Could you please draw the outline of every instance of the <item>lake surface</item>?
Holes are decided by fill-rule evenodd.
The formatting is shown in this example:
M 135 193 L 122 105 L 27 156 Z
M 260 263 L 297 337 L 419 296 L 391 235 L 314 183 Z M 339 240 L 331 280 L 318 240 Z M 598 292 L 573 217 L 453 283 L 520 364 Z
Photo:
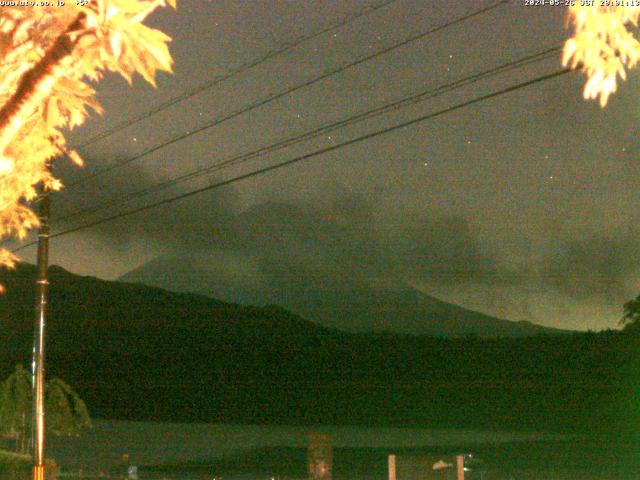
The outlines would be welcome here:
M 324 427 L 200 424 L 112 421 L 96 420 L 93 428 L 79 437 L 50 439 L 47 448 L 47 456 L 54 458 L 64 472 L 77 471 L 112 474 L 123 470 L 123 455 L 128 455 L 130 465 L 138 466 L 140 480 L 165 478 L 176 479 L 211 480 L 216 477 L 226 480 L 237 478 L 303 478 L 305 471 L 305 454 L 310 432 L 321 432 L 331 435 L 334 450 L 334 479 L 386 479 L 386 460 L 389 453 L 416 455 L 428 453 L 447 454 L 474 451 L 486 458 L 488 467 L 483 479 L 575 478 L 594 480 L 640 478 L 640 457 L 636 450 L 621 451 L 621 447 L 607 442 L 589 441 L 584 437 L 539 433 L 488 432 L 415 428 Z

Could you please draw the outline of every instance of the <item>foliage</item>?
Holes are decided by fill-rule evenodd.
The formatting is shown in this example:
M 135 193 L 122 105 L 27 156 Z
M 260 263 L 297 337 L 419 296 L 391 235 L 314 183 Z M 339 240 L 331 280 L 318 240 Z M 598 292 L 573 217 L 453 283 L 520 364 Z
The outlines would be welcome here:
M 574 34 L 564 45 L 563 64 L 573 69 L 580 68 L 588 77 L 584 90 L 584 98 L 589 99 L 600 98 L 600 105 L 604 107 L 609 97 L 617 88 L 617 75 L 626 80 L 626 68 L 633 68 L 640 58 L 640 43 L 633 35 L 630 27 L 637 27 L 640 14 L 640 6 L 596 6 L 601 2 L 594 2 L 595 6 L 585 6 L 575 1 L 575 5 L 569 8 L 569 20 L 575 30 Z
M 162 32 L 143 25 L 143 20 L 158 7 L 165 5 L 165 0 L 94 0 L 81 7 L 77 2 L 66 2 L 64 6 L 30 8 L 5 6 L 0 11 L 0 238 L 11 236 L 24 238 L 29 229 L 38 226 L 38 217 L 27 205 L 37 197 L 36 187 L 40 184 L 47 190 L 59 190 L 63 184 L 49 172 L 48 163 L 55 157 L 65 155 L 79 165 L 83 163 L 77 153 L 67 148 L 63 132 L 82 124 L 88 115 L 88 107 L 100 113 L 101 108 L 94 98 L 95 91 L 88 82 L 96 82 L 108 71 L 119 73 L 130 82 L 135 72 L 155 86 L 156 71 L 171 71 L 172 60 L 167 47 L 170 38 Z M 16 260 L 7 249 L 0 249 L 0 265 L 12 266 Z M 176 0 L 166 0 L 174 8 Z
M 47 416 L 48 431 L 56 435 L 63 436 L 74 435 L 86 427 L 90 427 L 91 423 L 86 405 L 73 389 L 67 384 L 58 378 L 53 378 L 48 381 L 46 386 L 45 405 Z
M 31 455 L 16 453 L 3 450 L 0 449 L 0 478 L 4 479 L 19 480 L 30 480 L 33 478 L 32 473 L 32 459 Z M 55 472 L 57 466 L 53 460 L 47 459 L 45 462 L 45 472 Z M 51 477 L 49 473 L 46 473 L 45 479 L 56 478 L 55 473 Z
M 16 453 L 3 450 L 0 450 L 0 478 L 27 478 L 26 475 L 30 470 L 33 461 L 29 455 Z M 23 473 L 23 475 L 19 477 L 19 473 Z
M 31 466 L 31 458 L 29 455 L 16 453 L 3 450 L 0 450 L 0 466 Z
M 21 440 L 23 452 L 27 433 L 31 428 L 32 388 L 31 375 L 22 365 L 18 365 L 14 373 L 9 376 L 0 387 L 0 434 L 9 437 Z M 79 433 L 82 428 L 90 427 L 91 423 L 86 405 L 69 385 L 57 378 L 53 378 L 45 385 L 45 407 L 47 427 L 49 432 L 56 435 L 73 435 Z
M 32 387 L 30 374 L 22 365 L 18 365 L 14 373 L 5 380 L 0 387 L 0 434 L 10 437 L 20 439 L 22 445 L 21 450 L 25 451 L 26 432 L 29 431 L 30 425 L 31 403 L 32 399 L 31 392 Z
M 638 296 L 634 299 L 629 301 L 624 304 L 624 314 L 621 323 L 627 324 L 627 328 L 631 328 L 636 327 L 640 324 L 638 321 L 640 318 L 640 296 Z

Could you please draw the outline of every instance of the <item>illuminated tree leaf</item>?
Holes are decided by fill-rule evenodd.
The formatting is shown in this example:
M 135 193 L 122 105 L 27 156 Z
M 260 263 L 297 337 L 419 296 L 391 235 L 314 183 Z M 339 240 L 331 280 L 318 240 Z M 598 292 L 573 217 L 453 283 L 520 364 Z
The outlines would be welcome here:
M 95 91 L 87 82 L 100 80 L 106 70 L 117 72 L 130 82 L 136 72 L 155 87 L 155 78 L 158 71 L 172 72 L 172 60 L 167 46 L 170 37 L 142 23 L 151 12 L 167 3 L 175 8 L 175 1 L 153 0 L 93 0 L 89 7 L 78 6 L 75 2 L 67 2 L 64 8 L 56 7 L 24 8 L 7 6 L 0 9 L 0 161 L 0 237 L 12 236 L 22 238 L 39 223 L 37 216 L 26 204 L 37 196 L 36 186 L 41 185 L 47 189 L 59 189 L 63 184 L 48 171 L 47 165 L 53 158 L 67 155 L 76 164 L 81 165 L 82 161 L 77 153 L 66 149 L 63 131 L 81 125 L 89 114 L 88 107 L 99 113 L 103 111 L 94 97 Z M 11 266 L 15 258 L 0 247 L 0 266 Z
M 584 92 L 585 99 L 598 99 L 602 107 L 606 106 L 608 99 L 617 89 L 617 76 L 626 80 L 626 68 L 634 68 L 640 57 L 640 44 L 628 27 L 637 27 L 640 14 L 640 6 L 626 6 L 608 7 L 595 5 L 591 6 L 580 5 L 577 1 L 569 10 L 569 19 L 574 28 L 574 35 L 565 42 L 562 60 L 562 64 L 573 69 L 580 68 L 587 76 Z

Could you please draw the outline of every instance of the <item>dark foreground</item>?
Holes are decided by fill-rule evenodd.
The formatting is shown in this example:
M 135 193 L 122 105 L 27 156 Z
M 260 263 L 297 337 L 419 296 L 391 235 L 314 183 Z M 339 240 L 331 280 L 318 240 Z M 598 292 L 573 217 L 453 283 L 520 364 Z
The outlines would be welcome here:
M 399 457 L 424 457 L 435 458 L 441 455 L 446 458 L 461 452 L 473 452 L 478 460 L 471 464 L 465 478 L 491 480 L 546 479 L 615 480 L 636 479 L 640 477 L 640 450 L 626 441 L 606 439 L 594 440 L 569 440 L 557 442 L 522 442 L 500 445 L 410 448 L 335 448 L 333 456 L 333 478 L 337 480 L 386 480 L 388 476 L 387 456 L 394 453 Z M 209 462 L 168 465 L 148 465 L 140 468 L 140 479 L 153 478 L 205 480 L 209 479 L 306 479 L 306 452 L 305 448 L 285 447 L 273 447 L 258 449 Z M 424 479 L 432 478 L 425 473 Z
M 278 307 L 252 307 L 225 303 L 204 296 L 181 294 L 144 286 L 81 277 L 55 267 L 50 268 L 52 310 L 47 327 L 47 375 L 61 378 L 79 393 L 93 417 L 139 421 L 301 425 L 370 425 L 394 427 L 586 433 L 640 431 L 640 322 L 622 331 L 591 332 L 511 338 L 495 330 L 492 338 L 481 338 L 482 331 L 469 330 L 464 337 L 448 338 L 381 333 L 354 333 L 328 328 L 306 320 Z M 21 265 L 16 271 L 0 272 L 0 280 L 8 290 L 0 299 L 0 380 L 8 376 L 19 362 L 27 366 L 31 360 L 33 333 L 34 266 Z M 383 295 L 370 299 L 400 313 Z M 345 316 L 353 298 L 344 292 Z M 430 324 L 429 317 L 415 317 L 417 324 Z M 421 303 L 415 298 L 407 300 L 409 306 Z
M 515 440 L 503 442 L 416 446 L 393 447 L 382 438 L 377 443 L 384 446 L 344 446 L 345 438 L 335 437 L 333 453 L 333 480 L 386 480 L 388 476 L 388 456 L 393 453 L 400 460 L 421 462 L 425 459 L 451 461 L 457 453 L 474 453 L 465 477 L 468 480 L 527 480 L 531 479 L 560 480 L 617 480 L 636 479 L 640 477 L 640 453 L 639 442 L 630 438 L 581 437 L 549 438 L 538 440 Z M 202 455 L 196 460 L 171 461 L 171 442 L 167 443 L 164 452 L 155 449 L 145 462 L 141 456 L 131 458 L 130 465 L 137 464 L 138 480 L 296 480 L 306 478 L 306 448 L 295 441 L 286 446 L 254 446 L 250 448 L 230 449 L 221 454 L 219 448 L 208 458 Z M 114 445 L 105 442 L 95 449 L 96 461 L 105 468 L 82 468 L 68 463 L 60 465 L 60 479 L 125 479 L 127 467 L 115 461 Z M 23 468 L 1 470 L 0 475 L 1 480 L 30 480 L 28 464 Z M 436 477 L 426 468 L 417 476 L 403 476 L 398 471 L 398 480 L 430 480 L 456 478 L 452 469 L 448 475 Z M 362 436 L 362 444 L 368 444 L 367 438 Z M 194 459 L 198 448 L 193 444 Z M 345 443 L 352 444 L 352 438 Z

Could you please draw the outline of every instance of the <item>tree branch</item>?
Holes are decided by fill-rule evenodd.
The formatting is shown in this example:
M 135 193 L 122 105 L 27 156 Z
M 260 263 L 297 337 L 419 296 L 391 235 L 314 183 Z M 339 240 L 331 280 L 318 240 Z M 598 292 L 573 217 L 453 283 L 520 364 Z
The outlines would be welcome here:
M 72 39 L 70 33 L 85 28 L 86 14 L 80 13 L 76 18 L 58 38 L 36 65 L 30 70 L 24 73 L 19 82 L 17 90 L 0 110 L 0 153 L 4 152 L 5 148 L 17 132 L 23 123 L 23 119 L 34 112 L 42 98 L 49 94 L 57 78 L 62 73 L 55 71 L 64 59 L 73 53 L 78 39 Z

